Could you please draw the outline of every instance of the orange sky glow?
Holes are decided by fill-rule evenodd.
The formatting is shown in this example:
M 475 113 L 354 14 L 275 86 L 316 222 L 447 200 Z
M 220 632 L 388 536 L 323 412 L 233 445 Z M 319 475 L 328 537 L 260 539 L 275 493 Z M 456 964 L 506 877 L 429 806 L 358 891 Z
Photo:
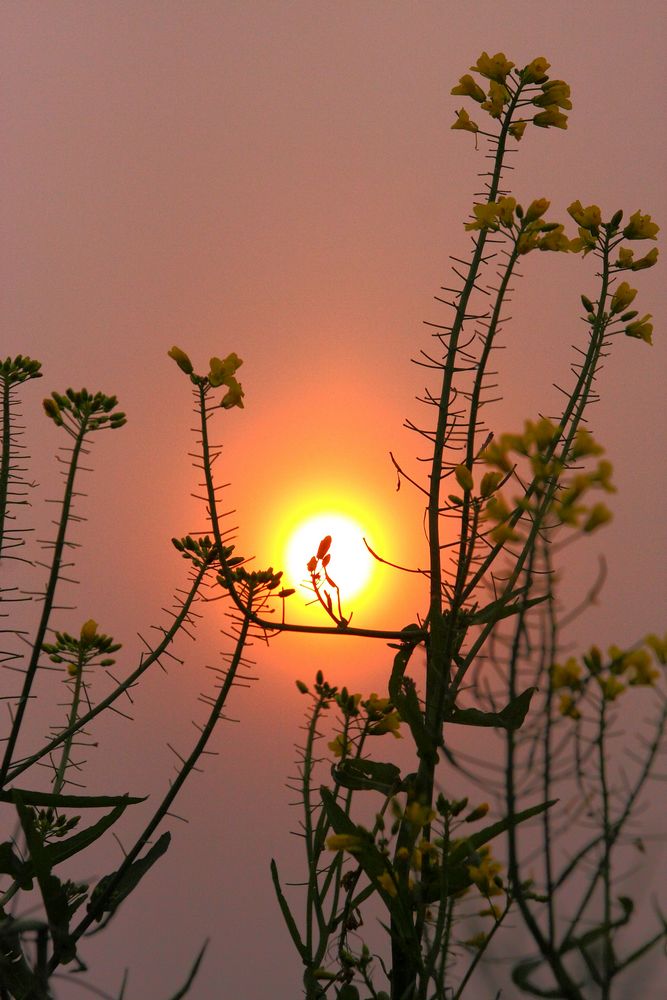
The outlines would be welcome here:
M 351 519 L 383 560 L 417 571 L 426 564 L 423 497 L 397 480 L 389 452 L 416 479 L 426 475 L 424 442 L 402 425 L 423 418 L 422 396 L 432 374 L 409 361 L 434 347 L 426 321 L 441 321 L 443 307 L 432 299 L 449 280 L 449 254 L 465 256 L 469 243 L 463 227 L 486 165 L 484 144 L 450 128 L 457 100 L 449 92 L 483 49 L 504 52 L 521 66 L 541 54 L 573 89 L 570 128 L 526 136 L 512 178 L 519 200 L 548 196 L 558 219 L 573 199 L 650 213 L 666 232 L 665 12 L 658 0 L 632 6 L 612 0 L 551 4 L 388 0 L 254 0 L 136 0 L 132 3 L 22 0 L 0 10 L 3 73 L 3 355 L 25 353 L 43 361 L 43 382 L 26 387 L 24 410 L 38 488 L 34 514 L 45 531 L 60 481 L 53 453 L 62 440 L 38 413 L 43 394 L 73 385 L 117 393 L 129 424 L 94 443 L 76 572 L 83 585 L 66 593 L 63 629 L 91 617 L 121 642 L 130 663 L 186 576 L 169 539 L 204 526 L 204 512 L 191 459 L 194 420 L 188 383 L 166 352 L 177 343 L 203 372 L 211 355 L 239 353 L 246 408 L 219 413 L 212 432 L 223 448 L 216 469 L 238 550 L 261 567 L 285 565 L 287 585 L 299 585 L 289 542 L 304 523 L 323 514 Z M 91 981 L 117 995 L 123 966 L 130 966 L 128 999 L 167 997 L 181 982 L 205 936 L 213 938 L 194 996 L 214 1000 L 265 1000 L 297 997 L 300 972 L 272 893 L 268 861 L 277 857 L 288 881 L 300 877 L 295 811 L 286 787 L 305 706 L 293 683 L 322 669 L 331 682 L 368 693 L 385 689 L 392 651 L 366 639 L 285 635 L 251 649 L 258 681 L 235 693 L 229 713 L 241 722 L 221 725 L 212 756 L 179 799 L 169 860 L 90 950 Z M 602 400 L 591 412 L 591 426 L 616 468 L 615 521 L 564 559 L 565 595 L 573 604 L 585 597 L 604 551 L 610 575 L 603 594 L 571 631 L 572 644 L 625 643 L 664 627 L 665 569 L 664 467 L 667 288 L 658 268 L 636 276 L 644 310 L 654 315 L 654 347 L 619 338 L 602 374 Z M 188 748 L 225 642 L 226 604 L 203 606 L 196 642 L 181 638 L 176 662 L 138 688 L 132 709 L 135 720 L 106 719 L 91 757 L 87 788 L 158 796 L 173 772 L 172 747 Z M 579 326 L 579 296 L 595 273 L 565 255 L 532 255 L 522 267 L 498 364 L 502 395 L 490 420 L 497 431 L 521 429 L 524 419 L 559 403 L 554 381 L 566 382 Z M 316 530 L 333 535 L 332 571 L 355 625 L 401 629 L 426 610 L 425 578 L 370 561 L 368 583 L 343 582 L 334 520 Z M 301 591 L 287 601 L 287 612 L 302 622 L 327 621 Z M 113 843 L 99 870 L 120 852 Z M 127 837 L 142 824 L 129 817 Z

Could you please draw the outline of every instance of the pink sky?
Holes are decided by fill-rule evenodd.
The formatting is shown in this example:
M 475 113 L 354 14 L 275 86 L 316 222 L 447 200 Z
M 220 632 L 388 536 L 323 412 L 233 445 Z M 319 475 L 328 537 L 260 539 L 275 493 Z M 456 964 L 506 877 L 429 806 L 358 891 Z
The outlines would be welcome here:
M 49 456 L 60 440 L 37 414 L 42 395 L 71 384 L 116 393 L 129 417 L 126 429 L 97 441 L 81 542 L 79 608 L 65 629 L 92 615 L 134 654 L 136 631 L 156 622 L 183 576 L 168 539 L 201 526 L 187 453 L 192 447 L 189 387 L 165 353 L 176 342 L 203 368 L 211 354 L 239 353 L 247 409 L 226 414 L 217 426 L 240 547 L 267 563 L 277 558 L 275 541 L 286 508 L 312 491 L 360 495 L 386 528 L 391 560 L 423 559 L 420 503 L 395 490 L 390 448 L 413 468 L 416 440 L 400 427 L 405 416 L 416 419 L 425 374 L 408 361 L 430 342 L 421 320 L 443 318 L 432 297 L 449 278 L 448 255 L 467 251 L 463 225 L 486 162 L 471 136 L 449 130 L 460 101 L 448 92 L 483 50 L 504 52 L 520 66 L 542 54 L 552 62 L 551 75 L 570 82 L 574 104 L 569 129 L 527 133 L 513 177 L 519 201 L 547 195 L 557 219 L 574 199 L 601 204 L 604 216 L 641 209 L 666 227 L 665 18 L 663 3 L 565 2 L 559 4 L 366 0 L 354 2 L 36 2 L 24 0 L 2 7 L 3 355 L 25 353 L 42 360 L 46 377 L 25 392 L 32 456 Z M 259 683 L 234 698 L 231 710 L 242 724 L 219 729 L 215 757 L 183 794 L 170 855 L 107 931 L 100 958 L 91 944 L 92 981 L 118 991 L 122 966 L 131 967 L 129 997 L 167 997 L 180 981 L 205 936 L 213 939 L 194 997 L 254 1000 L 297 996 L 299 970 L 273 899 L 268 867 L 272 855 L 297 875 L 286 788 L 303 704 L 292 682 L 323 667 L 331 681 L 381 691 L 390 659 L 383 647 L 283 639 L 257 651 Z M 566 590 L 575 599 L 585 593 L 601 550 L 609 562 L 609 580 L 599 604 L 577 626 L 577 642 L 628 643 L 664 626 L 665 580 L 664 460 L 665 280 L 657 268 L 637 276 L 641 311 L 654 314 L 654 347 L 619 338 L 601 379 L 602 399 L 589 421 L 616 468 L 613 524 L 573 556 Z M 572 342 L 579 332 L 579 293 L 593 290 L 593 264 L 527 259 L 506 337 L 496 427 L 504 431 L 558 402 L 552 381 L 566 381 Z M 196 696 L 211 683 L 204 666 L 218 657 L 221 605 L 213 606 L 199 630 L 199 642 L 178 645 L 186 664 L 151 680 L 136 694 L 135 725 L 111 719 L 91 760 L 89 787 L 103 778 L 114 792 L 160 793 L 173 761 L 165 741 L 185 750 L 201 713 Z M 358 624 L 404 626 L 424 607 L 421 594 L 387 575 L 377 607 L 357 610 Z M 42 497 L 56 495 L 56 467 L 38 471 Z

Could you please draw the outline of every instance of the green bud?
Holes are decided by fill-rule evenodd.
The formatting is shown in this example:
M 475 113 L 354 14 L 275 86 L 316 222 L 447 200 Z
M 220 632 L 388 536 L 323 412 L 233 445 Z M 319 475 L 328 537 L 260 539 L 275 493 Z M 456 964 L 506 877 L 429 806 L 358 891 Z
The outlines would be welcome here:
M 594 306 L 592 302 L 586 295 L 582 294 L 581 297 L 581 301 L 588 314 L 594 312 Z

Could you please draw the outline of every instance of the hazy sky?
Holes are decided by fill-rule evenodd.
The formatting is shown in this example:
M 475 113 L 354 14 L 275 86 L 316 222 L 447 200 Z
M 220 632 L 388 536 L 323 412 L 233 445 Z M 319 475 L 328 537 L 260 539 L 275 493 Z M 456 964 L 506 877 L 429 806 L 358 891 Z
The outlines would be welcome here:
M 448 255 L 467 251 L 463 224 L 486 164 L 471 135 L 449 130 L 460 100 L 448 92 L 483 50 L 502 51 L 519 66 L 542 54 L 572 87 L 570 129 L 527 132 L 513 177 L 518 200 L 551 197 L 553 217 L 564 219 L 571 200 L 648 213 L 665 227 L 665 13 L 658 0 L 539 3 L 278 0 L 6 2 L 2 3 L 2 355 L 25 353 L 42 360 L 46 377 L 25 391 L 32 455 L 47 457 L 61 440 L 37 413 L 45 392 L 80 385 L 116 393 L 129 417 L 126 429 L 97 441 L 80 539 L 78 608 L 64 629 L 92 616 L 126 644 L 129 661 L 138 647 L 135 632 L 157 622 L 183 575 L 168 538 L 202 525 L 189 458 L 192 419 L 187 382 L 165 354 L 175 342 L 203 369 L 211 354 L 239 353 L 247 409 L 223 414 L 216 433 L 225 444 L 221 470 L 241 549 L 264 563 L 276 562 L 290 509 L 349 502 L 369 511 L 367 530 L 393 561 L 424 563 L 420 502 L 396 487 L 389 449 L 413 469 L 417 440 L 400 427 L 405 416 L 417 421 L 426 374 L 408 361 L 430 342 L 422 320 L 442 320 L 444 312 L 432 298 L 449 278 Z M 369 692 L 385 685 L 389 651 L 366 644 L 279 640 L 257 651 L 258 683 L 234 698 L 231 711 L 242 723 L 219 730 L 215 757 L 183 794 L 171 852 L 106 934 L 100 957 L 91 943 L 92 981 L 118 991 L 122 967 L 131 966 L 129 998 L 169 996 L 207 934 L 213 940 L 194 997 L 254 1000 L 297 997 L 299 970 L 271 892 L 268 864 L 273 855 L 296 877 L 293 813 L 286 788 L 303 704 L 292 683 L 323 666 L 331 680 Z M 600 602 L 576 628 L 578 642 L 626 643 L 664 626 L 665 580 L 664 460 L 665 282 L 661 269 L 637 275 L 640 311 L 654 314 L 654 347 L 620 337 L 601 377 L 602 400 L 590 421 L 616 467 L 615 522 L 570 559 L 568 584 L 573 599 L 585 593 L 603 548 L 611 576 Z M 558 404 L 553 381 L 566 382 L 572 341 L 580 333 L 579 294 L 594 290 L 593 272 L 577 259 L 534 254 L 517 289 L 501 370 L 505 395 L 493 422 L 502 431 Z M 218 660 L 222 605 L 213 605 L 200 627 L 198 644 L 180 642 L 184 665 L 156 677 L 135 694 L 135 725 L 113 718 L 91 757 L 90 791 L 98 774 L 110 791 L 160 794 L 173 761 L 165 741 L 185 751 L 201 713 L 196 696 L 212 684 L 205 666 Z M 403 581 L 382 575 L 374 601 L 356 611 L 358 623 L 403 626 L 424 609 L 424 596 Z M 41 498 L 56 495 L 56 466 L 37 471 Z

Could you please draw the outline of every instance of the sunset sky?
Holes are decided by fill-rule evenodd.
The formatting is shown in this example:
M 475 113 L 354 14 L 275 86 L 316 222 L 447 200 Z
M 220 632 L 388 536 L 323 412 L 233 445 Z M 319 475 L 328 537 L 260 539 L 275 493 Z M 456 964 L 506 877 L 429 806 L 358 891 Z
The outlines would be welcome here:
M 664 114 L 666 19 L 663 2 L 463 2 L 459 0 L 136 0 L 125 2 L 20 0 L 0 7 L 2 168 L 2 356 L 24 353 L 42 360 L 45 378 L 26 387 L 24 409 L 37 489 L 34 509 L 42 531 L 53 511 L 42 500 L 58 495 L 57 430 L 39 413 L 42 396 L 70 385 L 117 394 L 129 421 L 124 429 L 97 439 L 81 509 L 89 521 L 76 530 L 78 589 L 68 591 L 58 626 L 74 631 L 90 616 L 125 645 L 117 670 L 136 662 L 139 630 L 148 636 L 186 576 L 169 538 L 204 526 L 191 460 L 193 419 L 188 382 L 166 354 L 177 343 L 204 373 L 211 355 L 239 354 L 246 409 L 221 412 L 214 434 L 224 447 L 218 473 L 241 552 L 278 567 L 291 531 L 308 518 L 327 512 L 357 519 L 373 547 L 391 562 L 423 567 L 426 558 L 421 499 L 404 486 L 399 493 L 389 451 L 415 474 L 424 445 L 401 424 L 422 419 L 418 402 L 429 374 L 409 361 L 433 342 L 422 320 L 447 321 L 434 296 L 450 280 L 449 255 L 465 256 L 469 243 L 463 227 L 486 167 L 484 143 L 449 128 L 464 101 L 449 92 L 482 51 L 503 52 L 520 66 L 543 54 L 573 90 L 569 130 L 528 130 L 516 158 L 512 190 L 520 201 L 550 197 L 552 217 L 564 222 L 571 201 L 649 213 L 666 231 L 667 145 Z M 127 998 L 166 998 L 179 986 L 205 937 L 212 939 L 193 997 L 253 1000 L 296 998 L 301 973 L 273 896 L 268 863 L 275 856 L 288 879 L 299 880 L 296 816 L 287 788 L 304 704 L 293 683 L 322 667 L 330 681 L 368 693 L 385 688 L 391 650 L 365 640 L 282 637 L 253 649 L 258 680 L 231 700 L 229 711 L 240 723 L 220 726 L 212 756 L 178 801 L 171 850 L 99 941 L 86 947 L 92 983 L 117 994 L 124 966 L 131 968 Z M 628 644 L 665 626 L 665 385 L 667 296 L 663 262 L 636 277 L 640 313 L 654 314 L 654 346 L 618 337 L 600 379 L 602 398 L 589 419 L 615 468 L 614 522 L 565 559 L 564 592 L 573 603 L 585 595 L 604 551 L 610 575 L 600 600 L 569 634 L 574 646 Z M 204 712 L 197 696 L 214 685 L 207 665 L 220 663 L 225 605 L 208 606 L 194 642 L 182 638 L 167 676 L 158 671 L 134 695 L 134 725 L 116 716 L 99 728 L 99 748 L 90 752 L 89 791 L 161 795 L 175 762 L 166 742 L 186 753 Z M 572 343 L 581 333 L 579 293 L 594 291 L 594 263 L 570 255 L 533 254 L 521 269 L 499 368 L 503 394 L 491 422 L 497 431 L 520 429 L 524 419 L 559 406 L 554 381 L 567 385 Z M 379 568 L 354 609 L 356 625 L 402 628 L 426 608 L 420 581 Z M 294 614 L 311 623 L 322 619 L 296 597 Z M 110 840 L 101 866 L 116 867 L 121 850 Z

